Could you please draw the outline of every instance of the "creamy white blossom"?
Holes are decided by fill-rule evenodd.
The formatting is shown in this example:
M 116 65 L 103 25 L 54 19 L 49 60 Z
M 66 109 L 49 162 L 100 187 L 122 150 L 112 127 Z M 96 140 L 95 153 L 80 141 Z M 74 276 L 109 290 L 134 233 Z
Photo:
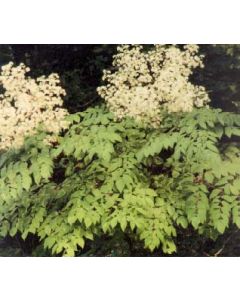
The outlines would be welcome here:
M 41 124 L 47 132 L 56 134 L 63 128 L 67 128 L 68 124 L 64 119 L 68 113 L 66 109 L 61 108 L 63 102 L 62 98 L 65 94 L 65 90 L 59 86 L 59 76 L 56 74 L 52 74 L 47 77 L 43 76 L 33 79 L 25 74 L 31 70 L 23 64 L 16 67 L 11 62 L 2 67 L 2 71 L 0 75 L 0 85 L 2 90 L 2 94 L 0 94 L 0 150 L 5 150 L 12 147 L 18 148 L 22 145 L 25 137 L 33 134 L 36 132 L 36 128 Z
M 193 107 L 201 107 L 206 105 L 210 101 L 207 93 L 204 87 L 194 85 L 189 81 L 189 77 L 197 67 L 203 67 L 202 56 L 198 54 L 198 45 L 185 45 L 182 50 L 178 47 L 174 45 L 155 45 L 151 51 L 143 51 L 143 47 L 139 45 L 122 45 L 117 48 L 118 52 L 113 58 L 113 64 L 114 70 L 104 70 L 103 80 L 107 83 L 97 89 L 100 96 L 104 98 L 110 110 L 120 119 L 127 115 L 154 127 L 158 127 L 161 121 L 163 112 L 173 113 L 176 112 L 188 112 L 192 111 Z

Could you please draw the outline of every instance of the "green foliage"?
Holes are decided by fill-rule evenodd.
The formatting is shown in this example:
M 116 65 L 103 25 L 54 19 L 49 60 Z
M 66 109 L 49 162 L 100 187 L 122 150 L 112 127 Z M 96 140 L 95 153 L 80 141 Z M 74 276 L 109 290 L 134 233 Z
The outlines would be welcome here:
M 0 158 L 0 236 L 21 234 L 24 240 L 31 234 L 38 236 L 42 242 L 44 248 L 51 251 L 53 255 L 63 255 L 72 256 L 85 247 L 86 242 L 105 236 L 115 236 L 118 231 L 143 242 L 144 246 L 151 251 L 159 248 L 165 253 L 171 254 L 176 251 L 176 237 L 179 230 L 192 228 L 200 234 L 214 239 L 221 234 L 233 223 L 240 228 L 240 166 L 239 147 L 228 139 L 233 136 L 240 136 L 240 117 L 234 114 L 221 112 L 220 110 L 203 108 L 190 113 L 167 116 L 159 129 L 150 129 L 142 127 L 131 119 L 118 120 L 102 106 L 88 109 L 83 112 L 68 116 L 71 123 L 70 129 L 51 146 L 43 142 L 45 137 L 44 132 L 26 139 L 24 146 L 20 149 L 3 153 Z

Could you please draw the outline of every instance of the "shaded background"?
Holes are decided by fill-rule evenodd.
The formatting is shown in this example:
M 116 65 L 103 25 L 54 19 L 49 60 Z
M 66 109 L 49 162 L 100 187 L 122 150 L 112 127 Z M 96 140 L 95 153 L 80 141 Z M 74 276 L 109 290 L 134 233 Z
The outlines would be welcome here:
M 65 106 L 72 112 L 82 110 L 100 101 L 96 92 L 96 88 L 101 82 L 102 70 L 111 66 L 112 56 L 116 51 L 117 45 L 94 44 L 74 45 L 46 45 L 0 45 L 0 66 L 12 60 L 17 64 L 23 62 L 31 68 L 31 76 L 36 77 L 44 74 L 45 75 L 55 72 L 59 74 L 63 87 L 67 90 L 67 95 L 65 99 Z M 205 68 L 197 70 L 191 80 L 206 87 L 212 100 L 212 106 L 221 108 L 227 111 L 235 111 L 239 109 L 240 103 L 240 45 L 211 45 L 205 45 L 200 45 L 200 53 L 205 55 Z M 152 45 L 143 45 L 148 49 Z

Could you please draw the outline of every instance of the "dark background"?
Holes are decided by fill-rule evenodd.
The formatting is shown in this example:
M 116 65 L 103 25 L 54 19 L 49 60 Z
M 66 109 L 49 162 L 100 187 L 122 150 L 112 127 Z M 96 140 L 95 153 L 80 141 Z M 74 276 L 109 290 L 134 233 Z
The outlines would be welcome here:
M 81 45 L 77 44 L 65 45 L 23 45 L 0 45 L 0 66 L 12 60 L 18 65 L 21 61 L 31 68 L 31 76 L 36 77 L 44 74 L 45 75 L 55 72 L 60 75 L 62 84 L 68 94 L 65 98 L 65 106 L 72 112 L 83 110 L 96 103 L 100 100 L 96 92 L 96 88 L 101 82 L 102 70 L 111 66 L 112 56 L 116 51 L 117 45 L 93 44 L 87 44 Z M 197 70 L 191 80 L 206 87 L 212 100 L 212 106 L 221 108 L 227 111 L 237 111 L 240 104 L 240 45 L 211 45 L 204 45 L 200 45 L 200 53 L 205 55 L 205 68 Z M 152 45 L 145 45 L 146 49 Z M 237 102 L 235 106 L 233 102 Z

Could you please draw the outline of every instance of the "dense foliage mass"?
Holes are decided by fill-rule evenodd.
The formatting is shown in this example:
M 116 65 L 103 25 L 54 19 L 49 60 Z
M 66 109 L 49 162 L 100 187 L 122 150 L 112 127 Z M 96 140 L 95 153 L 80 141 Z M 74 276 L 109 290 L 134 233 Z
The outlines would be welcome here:
M 240 227 L 240 205 L 238 196 L 240 188 L 239 167 L 240 160 L 237 148 L 232 145 L 225 145 L 219 148 L 219 141 L 225 136 L 240 135 L 240 120 L 238 116 L 214 110 L 203 109 L 181 116 L 167 119 L 161 130 L 152 130 L 139 127 L 130 118 L 120 122 L 114 121 L 113 115 L 102 108 L 95 108 L 71 117 L 74 121 L 70 129 L 64 137 L 59 137 L 58 144 L 52 147 L 42 144 L 45 134 L 28 139 L 21 150 L 8 152 L 1 156 L 1 235 L 15 235 L 19 230 L 24 238 L 30 233 L 37 234 L 44 242 L 45 247 L 51 248 L 54 254 L 59 253 L 73 255 L 78 246 L 83 247 L 85 239 L 91 239 L 106 232 L 111 235 L 118 226 L 125 232 L 133 231 L 139 239 L 144 240 L 145 246 L 152 250 L 161 245 L 164 252 L 171 253 L 176 250 L 174 242 L 178 226 L 185 228 L 191 225 L 200 232 L 214 237 L 218 234 L 224 232 L 231 220 Z M 59 171 L 62 175 L 61 182 L 58 181 Z
M 177 251 L 176 242 L 179 232 L 191 229 L 201 236 L 214 239 L 225 232 L 232 224 L 240 229 L 240 160 L 237 139 L 240 134 L 240 115 L 208 107 L 194 107 L 190 110 L 168 111 L 161 115 L 161 121 L 157 127 L 149 126 L 128 114 L 116 119 L 115 110 L 109 111 L 110 105 L 102 104 L 68 116 L 64 120 L 69 123 L 69 128 L 57 135 L 54 141 L 44 142 L 48 134 L 43 127 L 39 127 L 36 135 L 26 136 L 24 144 L 18 148 L 11 148 L 0 155 L 0 237 L 20 235 L 23 240 L 33 235 L 39 239 L 46 251 L 50 251 L 51 255 L 79 255 L 89 241 L 120 235 L 131 238 L 136 243 L 140 243 L 151 252 L 156 249 L 168 255 Z

